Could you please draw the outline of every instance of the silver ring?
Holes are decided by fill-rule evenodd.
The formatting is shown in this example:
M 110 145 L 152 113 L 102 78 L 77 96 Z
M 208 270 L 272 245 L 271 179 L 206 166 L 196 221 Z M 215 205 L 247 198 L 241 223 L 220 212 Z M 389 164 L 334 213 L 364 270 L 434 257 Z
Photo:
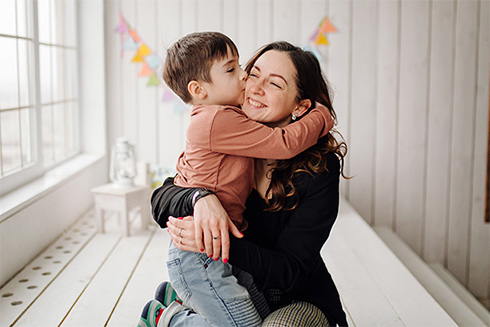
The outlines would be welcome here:
M 181 237 L 182 239 L 182 234 L 181 234 L 183 230 L 183 228 L 181 228 L 179 232 L 179 237 Z
M 222 236 L 220 235 L 216 237 L 213 236 L 213 239 L 216 240 L 220 238 Z

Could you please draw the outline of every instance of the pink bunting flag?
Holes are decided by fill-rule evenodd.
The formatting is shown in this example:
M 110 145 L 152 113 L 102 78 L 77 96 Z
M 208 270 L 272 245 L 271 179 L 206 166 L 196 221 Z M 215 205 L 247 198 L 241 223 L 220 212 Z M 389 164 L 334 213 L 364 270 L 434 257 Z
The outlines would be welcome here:
M 163 95 L 161 101 L 164 102 L 171 101 L 175 99 L 177 97 L 166 87 L 164 87 L 163 90 Z
M 129 30 L 125 21 L 121 14 L 120 16 L 120 20 L 119 24 L 116 28 L 115 31 L 120 33 L 121 34 L 125 34 L 129 32 Z

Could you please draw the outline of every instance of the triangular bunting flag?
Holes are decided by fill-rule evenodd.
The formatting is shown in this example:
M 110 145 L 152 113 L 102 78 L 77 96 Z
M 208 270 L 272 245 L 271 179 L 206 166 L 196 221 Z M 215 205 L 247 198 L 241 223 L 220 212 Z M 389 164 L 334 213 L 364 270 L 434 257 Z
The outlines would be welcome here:
M 144 59 L 140 57 L 140 56 L 137 52 L 131 61 L 132 62 L 144 62 Z
M 134 50 L 138 49 L 138 46 L 131 37 L 129 37 L 124 41 L 123 48 L 125 50 Z
M 151 53 L 151 50 L 147 47 L 145 43 L 143 43 L 139 48 L 137 52 L 138 55 L 143 59 L 143 58 Z
M 138 76 L 150 76 L 153 72 L 151 68 L 145 63 L 144 63 L 142 68 L 139 73 Z
M 120 32 L 118 33 L 123 34 L 128 33 L 128 31 L 129 31 L 126 23 L 123 17 L 121 15 L 120 17 L 120 22 L 118 26 L 116 27 L 115 32 Z
M 163 91 L 163 95 L 161 101 L 164 102 L 171 101 L 175 99 L 176 98 L 174 94 L 166 87 L 164 87 Z
M 154 70 L 160 65 L 161 61 L 160 57 L 157 54 L 153 53 L 154 54 L 147 55 L 145 58 L 145 60 L 149 67 Z
M 140 42 L 141 40 L 139 36 L 134 29 L 131 29 L 130 28 L 129 33 L 135 42 Z
M 318 35 L 314 43 L 318 45 L 329 45 L 329 43 L 327 39 L 325 37 L 323 33 L 318 33 Z
M 327 18 L 325 18 L 322 23 L 320 29 L 323 33 L 326 33 L 337 32 L 336 28 L 333 26 Z
M 160 82 L 157 77 L 155 73 L 152 73 L 150 76 L 150 77 L 146 86 L 152 86 L 159 85 L 160 83 Z
M 310 37 L 309 40 L 311 42 L 315 42 L 316 39 L 318 35 L 319 31 L 319 29 L 316 29 Z

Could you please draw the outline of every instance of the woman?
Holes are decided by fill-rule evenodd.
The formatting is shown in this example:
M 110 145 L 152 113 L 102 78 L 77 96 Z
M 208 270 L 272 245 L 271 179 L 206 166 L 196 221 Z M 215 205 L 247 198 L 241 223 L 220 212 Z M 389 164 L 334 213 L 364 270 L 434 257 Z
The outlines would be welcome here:
M 328 236 L 337 216 L 339 200 L 338 184 L 346 149 L 345 143 L 339 143 L 331 133 L 319 140 L 317 144 L 292 159 L 275 161 L 267 160 L 256 160 L 255 171 L 255 189 L 249 197 L 244 215 L 249 225 L 243 239 L 231 238 L 229 261 L 231 265 L 251 274 L 257 287 L 266 294 L 272 309 L 299 303 L 306 303 L 321 310 L 330 325 L 347 325 L 346 320 L 335 285 L 320 255 L 320 251 Z M 273 127 L 282 127 L 300 118 L 292 117 L 289 107 L 307 98 L 313 104 L 318 102 L 326 106 L 335 117 L 327 86 L 318 61 L 310 52 L 306 52 L 286 42 L 276 42 L 265 46 L 247 64 L 246 70 L 249 75 L 242 109 L 250 118 Z M 164 228 L 170 215 L 183 216 L 192 213 L 192 201 L 197 189 L 183 189 L 175 186 L 169 179 L 161 188 L 155 191 L 152 197 L 153 217 Z M 193 221 L 170 218 L 168 226 L 175 245 L 183 250 L 199 252 L 194 236 Z M 217 198 L 211 195 L 198 199 L 193 214 L 201 218 L 227 219 L 226 213 L 217 204 Z M 180 312 L 175 317 L 175 323 L 197 318 L 189 312 Z

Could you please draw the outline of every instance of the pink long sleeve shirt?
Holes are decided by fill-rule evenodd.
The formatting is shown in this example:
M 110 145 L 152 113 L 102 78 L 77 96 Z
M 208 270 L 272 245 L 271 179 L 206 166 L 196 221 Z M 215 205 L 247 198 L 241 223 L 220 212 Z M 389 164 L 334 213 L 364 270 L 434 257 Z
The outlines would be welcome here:
M 333 121 L 329 112 L 325 107 L 321 106 L 312 110 L 300 120 L 282 128 L 273 128 L 249 119 L 241 109 L 231 106 L 195 106 L 191 113 L 191 121 L 186 134 L 186 143 L 184 152 L 180 156 L 177 163 L 177 175 L 174 181 L 175 185 L 183 187 L 204 187 L 213 191 L 217 196 L 230 217 L 237 227 L 242 231 L 248 226 L 242 215 L 245 208 L 245 202 L 254 185 L 254 158 L 275 159 L 288 159 L 293 157 L 315 144 L 319 137 L 326 135 L 333 126 Z

